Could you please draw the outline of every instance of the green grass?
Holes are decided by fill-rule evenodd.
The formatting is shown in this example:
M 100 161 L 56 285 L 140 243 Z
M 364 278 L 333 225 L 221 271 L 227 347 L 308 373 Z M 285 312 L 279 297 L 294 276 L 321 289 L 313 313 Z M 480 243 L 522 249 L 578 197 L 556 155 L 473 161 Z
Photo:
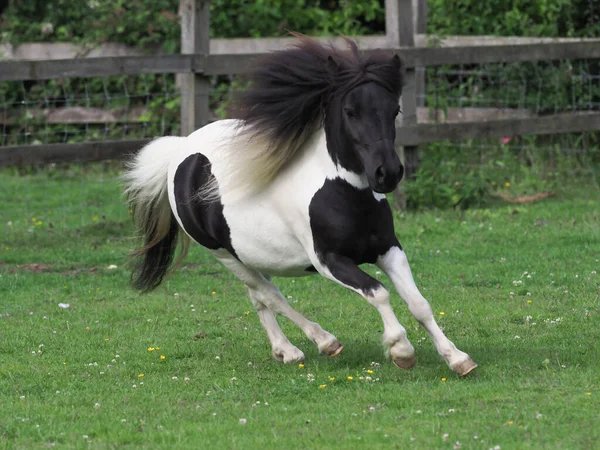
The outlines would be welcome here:
M 571 189 L 541 203 L 518 207 L 499 204 L 488 209 L 397 214 L 397 233 L 408 254 L 415 278 L 448 336 L 480 364 L 475 376 L 459 379 L 442 363 L 429 339 L 394 292 L 395 309 L 417 351 L 417 367 L 403 372 L 384 360 L 380 342 L 382 325 L 377 312 L 359 297 L 319 277 L 275 280 L 295 308 L 337 336 L 346 346 L 337 359 L 324 359 L 300 331 L 284 319 L 280 321 L 288 337 L 307 354 L 305 367 L 281 365 L 270 358 L 270 346 L 242 286 L 201 248 L 194 248 L 184 266 L 154 293 L 142 296 L 129 287 L 124 255 L 133 246 L 128 211 L 120 204 L 119 189 L 110 172 L 93 171 L 19 176 L 3 171 L 0 200 L 0 448 L 222 448 L 414 448 L 423 449 L 452 448 L 458 440 L 462 449 L 597 448 L 600 437 L 600 352 L 599 340 L 600 297 L 600 245 L 600 196 L 597 190 Z M 382 363 L 368 375 L 372 361 Z M 60 309 L 58 303 L 69 303 L 70 309 Z

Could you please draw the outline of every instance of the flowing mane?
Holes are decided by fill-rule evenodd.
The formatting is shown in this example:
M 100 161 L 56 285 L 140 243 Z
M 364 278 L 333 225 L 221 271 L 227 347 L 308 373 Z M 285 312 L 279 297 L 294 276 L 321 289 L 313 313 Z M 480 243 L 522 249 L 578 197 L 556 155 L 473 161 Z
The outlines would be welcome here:
M 348 50 L 337 49 L 331 44 L 325 45 L 303 35 L 292 33 L 298 39 L 290 48 L 274 52 L 256 59 L 246 79 L 249 83 L 249 88 L 239 94 L 233 104 L 234 117 L 241 120 L 238 136 L 261 144 L 247 146 L 243 155 L 236 154 L 237 164 L 232 169 L 228 180 L 222 180 L 220 189 L 215 186 L 208 186 L 199 193 L 201 198 L 207 199 L 220 190 L 220 195 L 231 194 L 234 190 L 240 192 L 266 185 L 297 152 L 311 135 L 322 127 L 328 116 L 329 107 L 337 97 L 341 97 L 354 87 L 367 82 L 375 82 L 399 97 L 401 93 L 403 80 L 399 59 L 394 63 L 391 52 L 380 50 L 362 56 L 354 40 L 344 37 Z

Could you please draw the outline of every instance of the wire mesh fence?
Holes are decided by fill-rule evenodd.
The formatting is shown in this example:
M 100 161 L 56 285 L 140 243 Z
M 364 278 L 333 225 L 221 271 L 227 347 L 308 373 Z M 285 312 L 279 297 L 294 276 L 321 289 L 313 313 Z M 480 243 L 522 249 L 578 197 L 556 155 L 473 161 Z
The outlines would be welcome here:
M 532 115 L 553 114 L 562 112 L 600 110 L 600 60 L 563 60 L 561 61 L 547 61 L 487 64 L 476 66 L 446 66 L 430 67 L 425 71 L 426 83 L 426 90 L 418 95 L 421 103 L 434 110 L 444 110 L 448 108 L 486 108 L 511 109 L 516 115 L 523 114 Z
M 0 124 L 2 129 L 0 146 L 142 138 L 180 133 L 180 93 L 177 75 L 148 75 L 89 78 L 68 78 L 36 82 L 24 81 L 0 83 Z M 417 93 L 418 104 L 425 106 L 419 112 L 419 122 L 473 120 L 526 117 L 572 111 L 600 111 L 600 60 L 564 60 L 550 62 L 500 63 L 475 66 L 442 66 L 419 69 L 425 80 L 424 89 Z M 211 95 L 212 120 L 227 117 L 232 94 L 245 86 L 238 76 L 213 76 L 211 80 Z
M 68 78 L 36 82 L 21 81 L 4 83 L 0 100 L 0 120 L 2 124 L 1 145 L 20 145 L 65 142 L 77 142 L 97 140 L 141 138 L 178 131 L 179 117 L 179 96 L 174 75 L 144 75 L 134 76 L 91 78 Z
M 180 94 L 176 75 L 131 76 L 2 83 L 0 98 L 1 146 L 43 143 L 145 138 L 179 133 Z M 477 204 L 484 197 L 476 193 L 508 191 L 524 193 L 553 189 L 560 182 L 581 180 L 598 190 L 599 133 L 534 136 L 507 136 L 503 138 L 429 144 L 421 147 L 421 167 L 415 181 L 404 184 L 413 206 L 466 206 Z M 432 67 L 422 71 L 425 77 L 425 90 L 419 94 L 421 122 L 500 119 L 577 111 L 600 110 L 600 60 L 570 61 Z M 5 248 L 16 237 L 33 239 L 42 234 L 57 237 L 72 236 L 82 229 L 129 223 L 129 212 L 120 195 L 118 177 L 121 170 L 121 163 L 108 162 L 92 164 L 65 164 L 37 167 L 1 169 L 0 210 L 0 240 Z M 239 76 L 211 77 L 211 105 L 213 119 L 228 117 L 232 97 L 245 86 Z
M 180 134 L 180 110 L 181 96 L 178 78 L 175 74 L 133 75 L 91 78 L 68 78 L 35 82 L 21 81 L 0 83 L 0 125 L 2 131 L 0 141 L 1 146 L 59 143 L 69 143 L 89 141 L 136 139 Z M 210 101 L 212 109 L 212 120 L 226 117 L 228 101 L 232 91 L 238 86 L 233 76 L 212 76 L 211 83 Z

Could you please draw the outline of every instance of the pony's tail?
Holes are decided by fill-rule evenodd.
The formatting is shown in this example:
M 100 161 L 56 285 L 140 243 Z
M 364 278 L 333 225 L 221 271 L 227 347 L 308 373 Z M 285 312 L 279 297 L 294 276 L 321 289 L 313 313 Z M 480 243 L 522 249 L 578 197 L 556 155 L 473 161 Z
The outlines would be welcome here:
M 135 288 L 147 292 L 152 290 L 160 285 L 172 264 L 177 245 L 177 238 L 179 234 L 179 226 L 171 211 L 168 197 L 167 182 L 169 162 L 173 153 L 185 138 L 170 136 L 156 139 L 145 146 L 133 159 L 128 165 L 128 169 L 122 177 L 124 184 L 124 192 L 127 198 L 136 228 L 143 239 L 144 244 L 140 249 L 133 251 L 131 255 L 140 259 L 132 274 L 132 283 Z M 189 247 L 189 237 L 182 232 L 182 251 L 178 263 L 185 255 Z

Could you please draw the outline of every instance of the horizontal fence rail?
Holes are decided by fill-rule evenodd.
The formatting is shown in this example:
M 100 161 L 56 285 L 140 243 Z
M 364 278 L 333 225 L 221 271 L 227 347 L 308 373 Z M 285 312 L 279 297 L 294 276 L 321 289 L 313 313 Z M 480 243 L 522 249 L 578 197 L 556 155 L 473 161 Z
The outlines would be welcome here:
M 20 61 L 0 61 L 0 81 L 37 80 L 44 80 L 60 78 L 81 77 L 95 77 L 119 75 L 159 74 L 182 73 L 204 73 L 205 67 L 206 55 L 202 54 L 189 55 L 137 56 L 106 57 L 56 60 Z
M 570 113 L 555 114 L 543 117 L 537 117 L 483 121 L 430 124 L 421 124 L 398 127 L 396 141 L 400 145 L 416 145 L 447 140 L 457 141 L 483 138 L 506 137 L 524 135 L 539 135 L 594 131 L 600 129 L 600 112 L 576 112 Z
M 134 74 L 171 73 L 196 73 L 208 75 L 233 75 L 246 73 L 252 60 L 265 53 L 245 54 L 229 54 L 207 55 L 200 53 L 189 55 L 137 56 L 88 58 L 60 60 L 16 61 L 0 61 L 0 81 L 31 80 L 43 80 L 67 77 L 89 77 Z M 408 68 L 446 65 L 473 64 L 570 59 L 593 59 L 600 58 L 600 39 L 577 42 L 567 42 L 489 46 L 489 45 L 461 47 L 427 48 L 409 48 L 385 49 L 401 55 Z
M 80 162 L 96 162 L 108 160 L 122 160 L 135 153 L 152 139 L 135 139 L 137 140 L 111 141 L 94 141 L 81 143 L 32 145 L 0 147 L 0 166 L 24 166 L 38 164 Z
M 600 112 L 574 112 L 537 117 L 483 121 L 433 124 L 420 124 L 398 127 L 396 141 L 398 145 L 411 146 L 446 140 L 458 140 L 525 135 L 536 135 L 592 131 L 600 129 Z M 53 144 L 0 147 L 0 166 L 11 166 L 79 161 L 90 162 L 113 159 L 118 160 L 124 159 L 141 149 L 150 139 L 121 141 L 104 141 L 68 144 Z
M 246 74 L 252 61 L 266 52 L 265 44 L 252 47 L 253 53 L 211 54 L 199 53 L 171 55 L 87 57 L 73 59 L 17 60 L 0 61 L 0 81 L 43 80 L 79 77 L 99 77 L 119 75 L 161 74 L 233 75 Z M 513 63 L 517 62 L 589 59 L 600 59 L 600 39 L 590 39 L 498 45 L 480 45 L 437 47 L 401 47 L 382 37 L 368 40 L 365 53 L 373 52 L 373 43 L 380 43 L 384 49 L 400 55 L 409 71 L 417 67 L 427 67 L 449 65 L 479 65 L 489 63 Z M 446 123 L 427 123 L 405 124 L 397 128 L 397 144 L 405 147 L 445 140 L 462 140 L 479 138 L 594 131 L 600 130 L 600 111 L 562 113 L 545 116 L 527 116 L 522 112 L 519 117 Z M 0 147 L 0 166 L 95 161 L 123 159 L 142 148 L 150 139 L 110 140 L 79 143 L 65 143 Z M 334 40 L 340 47 L 340 39 Z

